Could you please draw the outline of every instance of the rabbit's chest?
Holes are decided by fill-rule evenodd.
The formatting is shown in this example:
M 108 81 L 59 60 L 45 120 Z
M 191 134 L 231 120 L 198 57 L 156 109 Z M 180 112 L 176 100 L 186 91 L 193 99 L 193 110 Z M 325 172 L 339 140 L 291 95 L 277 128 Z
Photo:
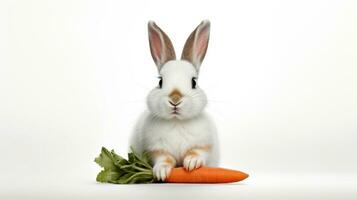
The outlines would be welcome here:
M 208 130 L 205 127 L 205 123 L 195 122 L 194 124 L 186 123 L 164 123 L 159 126 L 154 126 L 149 129 L 147 135 L 149 138 L 149 149 L 162 149 L 167 151 L 174 155 L 179 161 L 182 157 L 188 150 L 194 146 L 203 145 L 209 144 L 211 139 L 209 136 Z

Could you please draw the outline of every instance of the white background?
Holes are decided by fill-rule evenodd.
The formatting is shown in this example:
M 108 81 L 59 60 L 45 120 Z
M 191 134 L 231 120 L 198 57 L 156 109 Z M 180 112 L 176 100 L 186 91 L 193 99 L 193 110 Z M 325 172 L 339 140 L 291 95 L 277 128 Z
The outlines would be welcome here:
M 0 199 L 38 198 L 103 198 L 112 199 L 135 197 L 143 199 L 158 198 L 202 198 L 291 199 L 340 199 L 357 198 L 357 28 L 357 5 L 355 1 L 143 1 L 0 1 Z M 147 31 L 147 20 L 154 20 L 170 37 L 179 56 L 186 38 L 202 19 L 211 19 L 211 38 L 207 55 L 201 69 L 200 86 L 206 91 L 209 101 L 208 110 L 213 116 L 218 126 L 222 153 L 221 166 L 240 170 L 250 173 L 251 177 L 240 184 L 230 185 L 189 186 L 185 185 L 141 185 L 129 186 L 96 184 L 95 177 L 99 169 L 93 161 L 102 146 L 113 148 L 120 154 L 127 154 L 128 138 L 136 119 L 145 108 L 145 97 L 149 90 L 157 84 L 157 72 L 149 51 Z

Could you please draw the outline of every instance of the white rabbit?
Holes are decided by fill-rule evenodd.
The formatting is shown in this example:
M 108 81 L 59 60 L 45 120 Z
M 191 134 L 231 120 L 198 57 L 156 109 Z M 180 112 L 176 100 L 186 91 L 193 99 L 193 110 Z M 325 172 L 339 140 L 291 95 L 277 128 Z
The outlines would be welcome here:
M 154 176 L 159 180 L 165 180 L 170 174 L 172 168 L 178 166 L 183 166 L 186 170 L 190 171 L 203 166 L 217 166 L 219 158 L 218 147 L 218 140 L 215 126 L 206 113 L 203 111 L 207 103 L 207 99 L 205 94 L 201 88 L 197 84 L 199 68 L 206 53 L 209 39 L 210 25 L 210 21 L 202 21 L 200 25 L 193 31 L 187 40 L 183 51 L 181 60 L 176 60 L 176 58 L 173 46 L 169 38 L 154 22 L 150 21 L 148 25 L 150 48 L 152 56 L 157 66 L 160 77 L 159 85 L 150 92 L 147 98 L 148 111 L 143 114 L 139 120 L 132 135 L 130 144 L 134 149 L 140 153 L 144 151 L 149 152 L 152 159 Z

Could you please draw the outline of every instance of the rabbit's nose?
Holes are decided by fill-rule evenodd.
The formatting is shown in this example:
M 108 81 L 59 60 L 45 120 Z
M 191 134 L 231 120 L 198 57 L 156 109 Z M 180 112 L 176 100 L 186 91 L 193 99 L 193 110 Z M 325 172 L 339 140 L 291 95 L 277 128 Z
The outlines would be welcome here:
M 176 104 L 171 101 L 168 102 L 173 106 L 176 107 L 182 103 L 180 102 L 176 103 Z
M 179 101 L 181 100 L 183 96 L 181 92 L 179 90 L 175 89 L 169 94 L 169 98 L 170 97 L 172 103 L 178 105 Z

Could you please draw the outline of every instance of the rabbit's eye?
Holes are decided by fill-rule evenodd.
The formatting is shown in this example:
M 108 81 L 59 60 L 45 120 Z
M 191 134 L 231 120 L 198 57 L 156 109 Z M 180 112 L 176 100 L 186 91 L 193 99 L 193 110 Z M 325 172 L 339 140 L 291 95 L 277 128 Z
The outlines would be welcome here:
M 161 90 L 162 86 L 162 77 L 159 77 L 159 87 Z
M 193 77 L 192 80 L 192 89 L 196 89 L 196 85 L 197 85 L 196 81 L 196 77 Z

